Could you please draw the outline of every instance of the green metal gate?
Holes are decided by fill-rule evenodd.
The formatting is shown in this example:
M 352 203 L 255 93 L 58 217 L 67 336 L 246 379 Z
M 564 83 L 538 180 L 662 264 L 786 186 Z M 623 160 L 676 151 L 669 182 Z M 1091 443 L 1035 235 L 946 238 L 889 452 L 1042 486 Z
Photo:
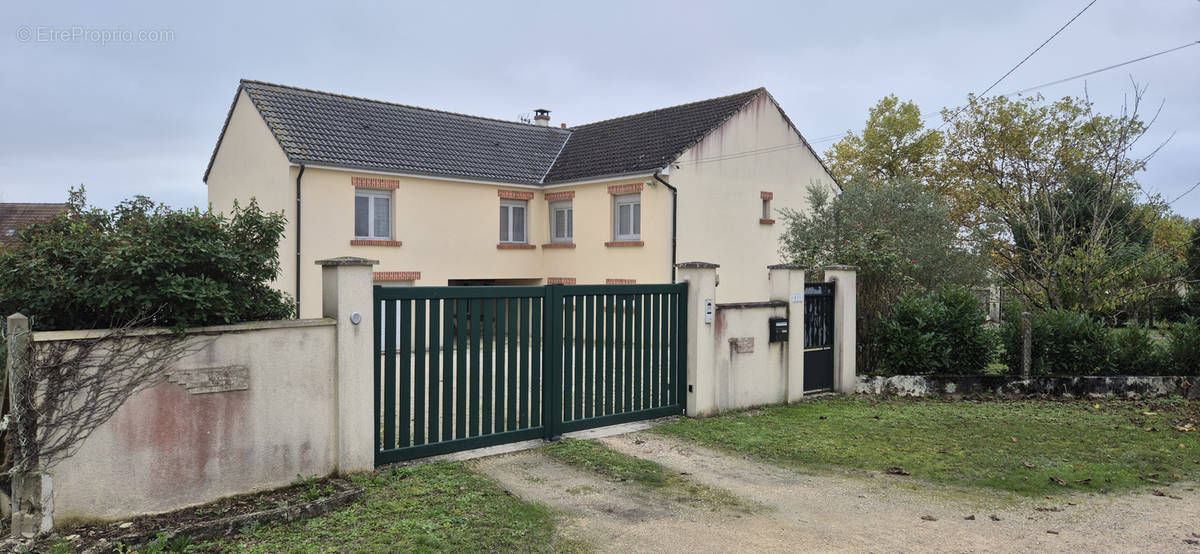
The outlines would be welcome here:
M 376 464 L 380 464 L 536 438 L 551 438 L 569 431 L 683 413 L 686 369 L 686 283 L 667 285 L 558 285 L 522 287 L 374 287 L 375 347 Z

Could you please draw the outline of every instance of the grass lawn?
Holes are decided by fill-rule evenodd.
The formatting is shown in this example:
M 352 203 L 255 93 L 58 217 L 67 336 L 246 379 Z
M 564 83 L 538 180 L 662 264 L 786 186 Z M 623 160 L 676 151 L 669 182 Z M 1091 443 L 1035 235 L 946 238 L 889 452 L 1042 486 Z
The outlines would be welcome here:
M 653 432 L 687 438 L 710 446 L 750 455 L 761 460 L 803 468 L 845 468 L 882 471 L 899 467 L 915 478 L 948 485 L 982 487 L 1025 495 L 1048 495 L 1070 491 L 1114 491 L 1146 486 L 1161 487 L 1174 482 L 1200 479 L 1200 431 L 1178 430 L 1200 428 L 1200 404 L 1181 400 L 1127 401 L 1107 400 L 1083 401 L 1024 400 L 1020 401 L 955 401 L 834 397 L 826 399 L 728 414 L 705 419 L 687 419 L 654 428 Z
M 555 518 L 547 508 L 513 497 L 493 482 L 457 463 L 441 463 L 395 469 L 357 478 L 357 483 L 368 490 L 360 501 L 321 517 L 288 525 L 260 527 L 238 536 L 190 547 L 188 551 L 285 552 L 384 552 L 409 551 L 500 552 L 559 552 L 579 549 L 577 545 L 567 544 L 554 536 Z

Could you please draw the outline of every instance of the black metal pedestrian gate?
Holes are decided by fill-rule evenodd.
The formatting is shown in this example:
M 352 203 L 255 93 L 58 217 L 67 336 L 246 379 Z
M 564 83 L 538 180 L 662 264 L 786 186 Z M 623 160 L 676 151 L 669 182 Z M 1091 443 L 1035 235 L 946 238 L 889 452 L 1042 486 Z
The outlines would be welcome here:
M 683 413 L 686 370 L 686 283 L 665 285 L 570 285 L 487 287 L 374 287 L 375 404 L 376 464 L 386 463 L 530 439 L 554 437 L 564 432 Z
M 832 389 L 834 385 L 834 282 L 807 283 L 805 287 L 804 356 L 803 384 L 804 392 L 813 392 Z

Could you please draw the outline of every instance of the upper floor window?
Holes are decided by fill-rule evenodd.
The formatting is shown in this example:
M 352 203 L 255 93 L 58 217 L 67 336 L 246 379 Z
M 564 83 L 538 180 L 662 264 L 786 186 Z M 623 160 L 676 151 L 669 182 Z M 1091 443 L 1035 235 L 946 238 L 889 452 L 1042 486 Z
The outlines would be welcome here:
M 360 189 L 355 191 L 355 208 L 354 231 L 356 239 L 377 240 L 391 240 L 391 191 Z
M 640 194 L 633 194 L 614 196 L 614 241 L 633 241 L 640 240 L 641 223 Z
M 499 242 L 504 243 L 518 243 L 523 244 L 527 242 L 526 223 L 527 201 L 521 200 L 509 200 L 505 199 L 500 202 L 500 233 Z
M 552 242 L 561 242 L 568 243 L 573 242 L 573 206 L 571 200 L 553 202 L 550 204 L 551 218 L 551 238 Z

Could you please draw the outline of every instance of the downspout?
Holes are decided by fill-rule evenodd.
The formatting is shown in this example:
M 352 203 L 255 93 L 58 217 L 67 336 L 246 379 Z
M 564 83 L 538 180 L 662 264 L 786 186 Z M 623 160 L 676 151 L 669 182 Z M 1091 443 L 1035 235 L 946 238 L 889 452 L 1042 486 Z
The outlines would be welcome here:
M 677 219 L 678 197 L 678 189 L 659 177 L 659 170 L 653 174 L 653 178 L 664 185 L 671 191 L 673 196 L 672 201 L 671 255 L 671 282 L 674 283 L 676 279 L 677 239 Z
M 296 249 L 295 259 L 296 267 L 295 286 L 296 294 L 295 298 L 296 302 L 296 317 L 300 319 L 301 277 L 301 189 L 301 181 L 306 168 L 305 163 L 299 163 L 299 170 L 296 180 L 296 213 L 295 217 L 296 225 L 296 235 L 295 239 Z

